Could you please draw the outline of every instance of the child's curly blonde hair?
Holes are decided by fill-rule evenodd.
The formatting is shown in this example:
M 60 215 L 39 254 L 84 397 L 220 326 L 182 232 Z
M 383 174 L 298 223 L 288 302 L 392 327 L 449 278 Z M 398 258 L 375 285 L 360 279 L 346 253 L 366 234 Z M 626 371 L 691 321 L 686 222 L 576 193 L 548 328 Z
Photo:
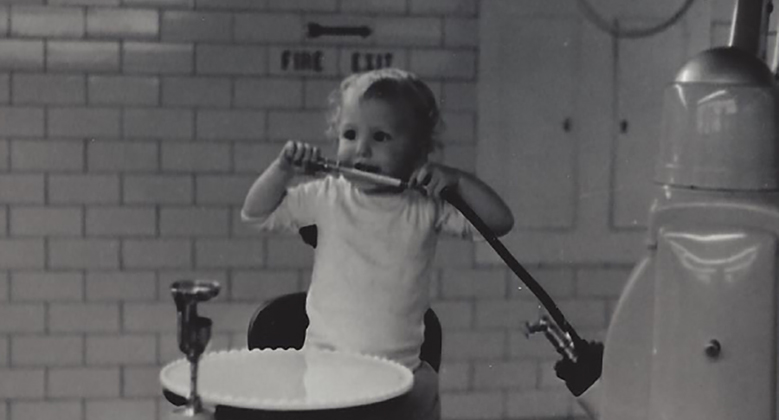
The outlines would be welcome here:
M 358 93 L 359 100 L 370 99 L 379 99 L 410 106 L 411 115 L 416 119 L 418 130 L 416 137 L 421 142 L 420 147 L 423 156 L 427 156 L 439 146 L 438 137 L 443 128 L 440 112 L 435 96 L 428 86 L 413 73 L 395 68 L 386 68 L 353 74 L 344 79 L 339 86 L 329 96 L 328 128 L 326 133 L 330 139 L 338 139 L 338 131 L 337 127 L 340 119 L 345 91 L 353 87 L 360 87 L 362 91 Z

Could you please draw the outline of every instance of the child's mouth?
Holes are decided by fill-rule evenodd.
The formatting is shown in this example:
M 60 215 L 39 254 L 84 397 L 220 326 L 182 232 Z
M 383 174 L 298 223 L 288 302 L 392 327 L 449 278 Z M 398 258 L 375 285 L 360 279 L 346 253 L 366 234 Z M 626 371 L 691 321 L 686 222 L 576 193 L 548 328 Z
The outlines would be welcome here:
M 379 173 L 381 172 L 381 168 L 375 165 L 365 164 L 367 163 L 358 162 L 353 165 L 353 168 L 359 170 L 372 173 Z

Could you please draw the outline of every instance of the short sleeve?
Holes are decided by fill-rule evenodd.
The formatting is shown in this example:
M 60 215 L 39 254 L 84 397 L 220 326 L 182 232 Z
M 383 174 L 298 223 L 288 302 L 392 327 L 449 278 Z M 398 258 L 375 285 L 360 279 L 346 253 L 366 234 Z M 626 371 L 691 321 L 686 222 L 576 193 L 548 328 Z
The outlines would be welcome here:
M 449 203 L 444 201 L 437 201 L 437 210 L 436 230 L 441 233 L 463 238 L 480 241 L 484 239 L 478 231 L 462 213 Z
M 266 217 L 248 217 L 245 213 L 240 214 L 244 222 L 261 230 L 272 232 L 282 232 L 286 231 L 296 233 L 299 228 L 316 223 L 316 215 L 317 203 L 324 193 L 326 186 L 322 180 L 307 182 L 288 188 L 281 202 L 273 212 Z

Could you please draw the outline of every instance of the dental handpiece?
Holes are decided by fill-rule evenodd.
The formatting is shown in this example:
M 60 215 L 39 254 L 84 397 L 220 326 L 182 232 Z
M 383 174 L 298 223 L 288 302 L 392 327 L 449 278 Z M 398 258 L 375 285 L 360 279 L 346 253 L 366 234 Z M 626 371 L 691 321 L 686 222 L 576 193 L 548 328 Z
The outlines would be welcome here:
M 339 173 L 353 179 L 370 182 L 381 185 L 400 188 L 404 189 L 408 188 L 408 183 L 399 179 L 358 169 L 334 160 L 323 159 L 319 161 L 306 164 L 306 169 L 314 172 L 331 173 Z

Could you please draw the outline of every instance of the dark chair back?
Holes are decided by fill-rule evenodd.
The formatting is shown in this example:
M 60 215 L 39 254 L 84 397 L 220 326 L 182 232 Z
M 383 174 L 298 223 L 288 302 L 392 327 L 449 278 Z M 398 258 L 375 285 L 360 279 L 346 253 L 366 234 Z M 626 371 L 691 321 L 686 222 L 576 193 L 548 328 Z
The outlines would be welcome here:
M 251 318 L 247 334 L 248 349 L 302 348 L 309 321 L 305 311 L 306 292 L 297 292 L 275 298 L 260 307 Z M 424 318 L 425 329 L 424 334 L 424 339 L 419 358 L 431 365 L 435 371 L 439 371 L 441 361 L 442 343 L 442 332 L 440 322 L 431 307 L 426 312 Z

